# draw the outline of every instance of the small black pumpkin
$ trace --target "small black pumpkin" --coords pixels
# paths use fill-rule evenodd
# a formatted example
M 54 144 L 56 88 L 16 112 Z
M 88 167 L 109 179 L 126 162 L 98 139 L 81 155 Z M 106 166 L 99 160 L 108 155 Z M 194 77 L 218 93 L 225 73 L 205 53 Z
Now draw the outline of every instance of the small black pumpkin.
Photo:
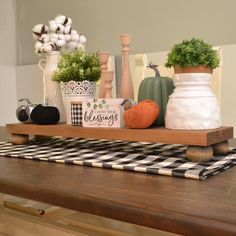
M 43 125 L 56 124 L 60 119 L 60 115 L 59 111 L 56 107 L 50 106 L 44 106 L 40 104 L 39 103 L 32 111 L 30 117 L 33 122 L 37 124 Z

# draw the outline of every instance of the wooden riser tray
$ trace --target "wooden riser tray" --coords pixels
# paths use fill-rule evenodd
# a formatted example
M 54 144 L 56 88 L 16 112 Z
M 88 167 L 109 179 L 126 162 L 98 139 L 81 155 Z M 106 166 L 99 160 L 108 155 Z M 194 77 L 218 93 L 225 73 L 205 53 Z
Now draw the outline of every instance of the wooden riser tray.
M 19 144 L 18 139 L 23 141 L 19 143 L 23 143 L 28 141 L 28 135 L 45 136 L 53 136 L 76 137 L 86 138 L 107 139 L 113 139 L 133 141 L 154 142 L 164 143 L 169 144 L 183 144 L 193 146 L 198 146 L 203 147 L 200 149 L 201 155 L 205 153 L 204 149 L 205 150 L 215 144 L 224 143 L 224 150 L 226 144 L 227 148 L 229 144 L 224 142 L 232 138 L 233 138 L 233 127 L 222 127 L 218 129 L 208 130 L 189 131 L 183 130 L 172 130 L 162 127 L 146 129 L 139 129 L 117 128 L 84 128 L 79 126 L 75 126 L 64 124 L 49 125 L 45 125 L 27 124 L 18 123 L 16 124 L 7 124 L 6 127 L 7 131 L 12 135 L 12 144 Z M 209 151 L 207 155 L 209 156 Z M 196 155 L 199 156 L 199 153 Z

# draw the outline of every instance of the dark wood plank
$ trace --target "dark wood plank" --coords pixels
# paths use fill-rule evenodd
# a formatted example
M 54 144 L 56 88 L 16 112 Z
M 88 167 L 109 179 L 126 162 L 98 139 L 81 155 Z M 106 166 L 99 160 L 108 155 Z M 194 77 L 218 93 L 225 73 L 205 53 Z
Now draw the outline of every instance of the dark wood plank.
M 236 235 L 236 169 L 233 168 L 209 179 L 204 181 L 191 180 L 171 177 L 155 176 L 145 174 L 78 166 L 10 158 L 0 157 L 0 192 L 6 193 L 68 208 L 80 211 L 103 216 L 132 223 L 181 234 L 188 235 Z
M 207 146 L 227 140 L 233 138 L 233 127 L 223 127 L 218 129 L 212 130 L 193 131 L 179 130 L 171 130 L 161 127 L 149 129 L 139 129 L 117 128 L 85 128 L 77 126 L 73 126 L 64 124 L 50 125 L 21 124 L 7 124 L 6 127 L 7 131 L 12 134 L 24 134 L 39 135 L 54 136 L 77 137 L 86 138 L 109 139 L 118 139 L 132 141 L 137 141 L 156 142 L 172 144 L 183 144 L 190 145 Z

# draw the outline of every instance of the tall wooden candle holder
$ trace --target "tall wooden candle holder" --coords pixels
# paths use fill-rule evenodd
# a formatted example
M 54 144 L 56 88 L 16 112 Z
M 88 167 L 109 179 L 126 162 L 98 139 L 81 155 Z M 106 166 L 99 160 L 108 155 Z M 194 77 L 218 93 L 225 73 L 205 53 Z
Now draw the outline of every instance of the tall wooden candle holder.
M 129 56 L 131 39 L 131 35 L 127 34 L 122 34 L 124 35 L 120 35 L 120 38 L 122 47 L 123 65 L 123 69 L 121 78 L 120 97 L 125 99 L 129 98 L 134 99 L 134 94 L 132 81 L 129 64 Z
M 113 88 L 112 84 L 114 72 L 112 71 L 103 71 L 102 74 L 102 76 L 104 80 L 105 95 L 104 98 L 112 98 L 112 88 Z
M 108 65 L 107 65 L 109 57 L 109 53 L 107 52 L 99 52 L 99 57 L 101 65 L 101 78 L 99 90 L 99 94 L 98 97 L 101 98 L 105 98 L 105 84 L 103 76 L 103 72 L 104 72 L 108 70 Z

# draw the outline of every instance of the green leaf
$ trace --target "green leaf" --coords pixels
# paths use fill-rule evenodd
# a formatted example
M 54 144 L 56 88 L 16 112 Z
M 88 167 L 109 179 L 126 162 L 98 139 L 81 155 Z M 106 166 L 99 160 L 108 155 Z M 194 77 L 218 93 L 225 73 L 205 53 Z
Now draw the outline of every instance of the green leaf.
M 101 75 L 100 62 L 98 53 L 87 53 L 80 51 L 75 51 L 77 52 L 63 54 L 60 61 L 58 65 L 58 69 L 54 72 L 52 79 L 55 81 L 60 82 L 68 82 L 71 80 L 78 81 L 82 81 L 86 80 L 90 81 L 95 82 L 99 80 Z

